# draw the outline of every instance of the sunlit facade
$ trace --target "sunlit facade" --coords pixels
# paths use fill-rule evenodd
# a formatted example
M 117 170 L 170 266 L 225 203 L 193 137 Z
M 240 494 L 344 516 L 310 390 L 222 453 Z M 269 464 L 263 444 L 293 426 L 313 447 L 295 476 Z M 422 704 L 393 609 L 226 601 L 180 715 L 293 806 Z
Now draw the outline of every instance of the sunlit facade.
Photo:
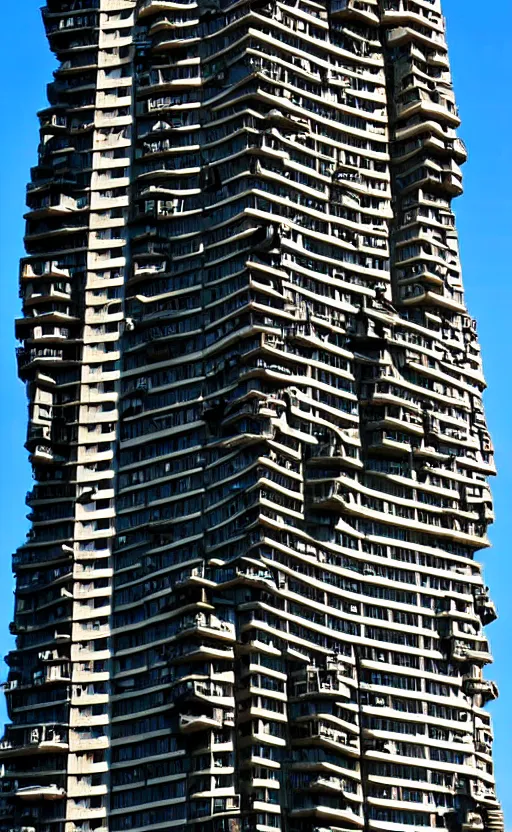
M 490 719 L 484 707 L 498 692 L 484 671 L 492 656 L 483 627 L 497 617 L 477 559 L 494 516 L 487 478 L 495 469 L 482 404 L 484 381 L 475 323 L 465 307 L 452 199 L 462 193 L 460 166 L 465 160 L 439 0 L 142 0 L 49 0 L 42 13 L 49 43 L 59 62 L 40 121 L 39 160 L 28 187 L 26 245 L 20 276 L 23 315 L 17 321 L 19 375 L 28 387 L 29 419 L 27 442 L 35 483 L 27 497 L 32 529 L 14 556 L 16 604 L 6 692 L 11 722 L 0 745 L 3 800 L 0 832 L 358 832 L 434 832 L 503 832 L 503 817 L 495 793 Z

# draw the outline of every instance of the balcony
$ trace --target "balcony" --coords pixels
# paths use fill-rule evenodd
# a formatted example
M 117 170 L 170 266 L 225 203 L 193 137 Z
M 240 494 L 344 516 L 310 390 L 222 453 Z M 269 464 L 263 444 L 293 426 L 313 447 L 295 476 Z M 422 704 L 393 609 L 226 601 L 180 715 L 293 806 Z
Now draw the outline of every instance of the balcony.
M 433 30 L 428 34 L 424 34 L 414 28 L 405 26 L 401 26 L 387 30 L 387 45 L 389 49 L 404 45 L 408 43 L 416 41 L 421 45 L 431 49 L 435 46 L 441 47 L 442 51 L 437 50 L 438 60 L 444 56 L 444 63 L 448 64 L 446 53 L 447 46 L 444 34 Z M 392 23 L 391 18 L 385 22 Z M 421 22 L 425 19 L 420 18 Z
M 416 283 L 421 280 L 421 285 L 424 290 L 428 291 L 435 287 L 441 287 L 436 291 L 442 291 L 445 281 L 448 268 L 433 261 L 427 261 L 423 252 L 421 252 L 409 260 L 406 266 L 405 261 L 401 261 L 397 273 L 397 281 L 399 286 L 406 287 L 412 283 Z M 407 293 L 405 288 L 402 290 Z M 418 258 L 425 258 L 421 260 Z M 424 283 L 428 285 L 423 286 Z
M 33 685 L 35 686 L 66 683 L 71 682 L 71 673 L 70 666 L 64 667 L 57 665 L 51 665 L 53 666 L 46 667 L 44 671 L 35 671 L 33 675 Z
M 21 274 L 20 276 L 22 280 L 31 280 L 43 277 L 49 277 L 61 279 L 65 278 L 70 280 L 70 271 L 66 268 L 60 267 L 58 261 L 44 261 L 36 262 L 34 259 L 29 261 L 22 261 L 21 268 Z
M 312 791 L 321 791 L 344 792 L 346 784 L 342 778 L 334 776 L 327 777 L 323 775 L 319 775 L 309 783 L 309 789 Z
M 60 115 L 54 112 L 42 111 L 39 114 L 40 129 L 51 133 L 55 132 L 60 133 L 67 128 L 68 121 L 66 116 Z
M 138 5 L 137 16 L 138 19 L 158 14 L 164 12 L 171 12 L 176 13 L 176 4 L 189 6 L 188 0 L 185 2 L 180 2 L 180 0 L 159 0 L 144 0 Z
M 27 438 L 24 446 L 30 451 L 35 442 L 36 445 L 41 442 L 52 442 L 52 435 L 51 424 L 34 424 L 30 422 L 28 427 Z
M 173 89 L 184 89 L 201 86 L 202 80 L 197 63 L 190 63 L 186 65 L 176 64 L 164 69 L 152 70 L 139 76 L 139 89 L 145 93 L 165 91 Z
M 63 457 L 55 454 L 50 446 L 38 444 L 34 448 L 31 457 L 31 461 L 35 464 L 49 464 L 63 462 L 67 460 Z
M 330 832 L 340 828 L 346 829 L 345 824 L 359 828 L 363 828 L 365 824 L 363 817 L 350 808 L 345 805 L 344 800 L 333 796 L 319 796 L 316 798 L 312 795 L 305 800 L 300 801 L 298 806 L 290 811 L 290 818 L 317 818 L 322 820 L 322 826 L 314 826 L 314 832 Z M 325 822 L 329 824 L 326 829 Z
M 322 510 L 330 510 L 340 513 L 343 509 L 350 510 L 354 503 L 354 496 L 345 483 L 336 480 L 332 482 L 321 483 L 310 486 L 309 497 L 309 501 L 312 508 Z
M 61 800 L 66 797 L 66 790 L 54 784 L 49 785 L 38 785 L 21 787 L 15 790 L 15 796 L 24 801 L 50 801 Z
M 423 122 L 438 120 L 449 122 L 452 127 L 457 127 L 460 121 L 453 103 L 450 99 L 445 98 L 438 93 L 434 92 L 432 93 L 426 90 L 416 88 L 404 94 L 405 100 L 396 104 L 395 110 L 397 118 L 402 119 L 409 119 L 415 115 L 419 115 Z M 446 145 L 442 141 L 439 147 L 444 149 Z
M 444 174 L 442 181 L 442 187 L 444 191 L 445 191 L 453 197 L 460 196 L 463 192 L 463 187 L 461 178 L 458 174 L 451 172 Z
M 359 756 L 359 742 L 356 736 L 352 736 L 342 729 L 324 719 L 314 719 L 303 723 L 296 723 L 293 727 L 293 742 L 302 745 L 306 745 L 323 746 L 332 750 L 338 750 L 342 751 L 350 756 Z M 335 790 L 340 790 L 338 785 Z M 316 786 L 320 789 L 320 783 Z M 335 788 L 333 784 L 329 788 Z
M 470 696 L 480 696 L 484 704 L 490 701 L 497 699 L 499 695 L 498 688 L 495 682 L 481 678 L 467 677 L 463 679 L 463 689 L 466 694 Z
M 187 624 L 179 634 L 181 636 L 195 634 L 211 637 L 224 641 L 235 641 L 236 637 L 235 625 L 219 619 L 215 616 L 207 616 L 201 613 L 196 616 L 195 622 Z
M 65 285 L 62 283 L 55 285 L 38 280 L 33 284 L 29 284 L 26 290 L 22 290 L 20 294 L 24 302 L 24 311 L 30 316 L 30 307 L 55 300 L 59 300 L 67 302 L 71 301 L 71 283 Z
M 485 829 L 485 825 L 481 814 L 476 812 L 467 811 L 464 816 L 461 823 L 461 827 L 462 832 L 479 832 Z
M 179 728 L 181 733 L 186 734 L 190 734 L 209 729 L 210 730 L 219 729 L 223 727 L 224 723 L 224 713 L 222 709 L 218 708 L 213 710 L 212 715 L 202 714 L 181 714 L 179 718 Z
M 32 220 L 38 219 L 46 217 L 59 216 L 85 208 L 85 204 L 82 205 L 76 198 L 62 194 L 55 196 L 48 196 L 32 202 L 29 206 L 29 212 L 25 215 L 27 219 Z
M 365 2 L 362 0 L 331 0 L 330 9 L 331 16 L 336 19 L 358 22 L 373 25 L 378 25 L 379 23 L 377 0 L 368 0 Z
M 450 141 L 446 142 L 446 149 L 453 154 L 458 164 L 462 164 L 467 160 L 468 156 L 468 152 L 465 144 L 462 139 L 458 137 Z
M 362 468 L 362 463 L 359 457 L 359 439 L 354 444 L 339 442 L 322 442 L 315 446 L 309 448 L 309 454 L 308 463 L 311 468 L 310 476 L 312 476 L 315 467 L 326 467 L 336 469 L 336 476 L 339 476 L 338 469 L 347 468 Z
M 399 296 L 401 304 L 405 306 L 428 306 L 439 307 L 453 312 L 464 313 L 465 309 L 462 292 L 451 292 L 445 287 L 436 291 L 428 289 L 420 284 L 416 283 L 412 286 L 401 287 Z
M 271 571 L 262 567 L 252 566 L 254 567 L 240 568 L 236 568 L 236 576 L 241 579 L 242 582 L 255 583 L 264 586 L 269 586 L 276 587 L 276 581 L 274 576 Z
M 177 702 L 191 701 L 195 700 L 198 704 L 206 701 L 213 705 L 223 706 L 233 708 L 234 706 L 234 700 L 231 691 L 232 685 L 225 683 L 216 683 L 209 680 L 207 681 L 192 681 L 184 682 L 172 689 L 171 694 L 172 701 Z
M 192 661 L 200 661 L 206 659 L 234 659 L 234 653 L 233 648 L 222 649 L 222 646 L 214 647 L 205 644 L 189 643 L 185 642 L 181 647 L 180 651 L 173 658 L 168 660 L 178 663 L 185 658 Z
M 496 620 L 498 616 L 495 604 L 490 599 L 487 592 L 484 590 L 478 590 L 475 594 L 475 608 L 484 626 L 489 624 Z
M 342 697 L 346 699 L 351 699 L 351 690 L 344 680 L 348 676 L 347 672 L 343 669 L 338 670 L 312 667 L 309 667 L 301 673 L 299 677 L 295 677 L 293 688 L 293 696 L 297 698 L 309 697 L 313 695 Z
M 460 638 L 453 637 L 451 647 L 450 654 L 453 660 L 462 662 L 466 661 L 471 662 L 476 665 L 481 666 L 492 662 L 492 658 L 487 641 L 472 639 L 464 640 Z
M 50 549 L 31 550 L 25 547 L 20 547 L 13 556 L 13 567 L 16 568 L 36 564 L 48 564 L 65 560 L 71 560 L 73 553 L 73 547 L 68 543 L 64 543 L 60 546 L 50 546 Z
M 7 738 L 0 742 L 0 760 L 22 756 L 26 756 L 44 753 L 47 754 L 62 753 L 66 753 L 69 747 L 65 734 L 54 730 L 49 726 L 43 726 L 26 731 L 19 743 Z

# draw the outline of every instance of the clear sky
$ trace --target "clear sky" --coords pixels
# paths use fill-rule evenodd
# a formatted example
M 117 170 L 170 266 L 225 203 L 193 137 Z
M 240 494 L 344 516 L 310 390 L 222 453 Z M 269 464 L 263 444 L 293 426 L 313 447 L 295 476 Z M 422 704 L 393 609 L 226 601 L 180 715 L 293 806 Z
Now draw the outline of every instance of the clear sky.
M 486 576 L 501 618 L 488 629 L 496 661 L 487 674 L 499 683 L 501 698 L 491 706 L 495 727 L 495 755 L 499 792 L 504 805 L 508 832 L 512 832 L 512 564 L 507 528 L 512 508 L 512 273 L 507 245 L 512 246 L 512 38 L 512 0 L 444 0 L 455 88 L 463 123 L 460 132 L 469 148 L 469 160 L 465 167 L 465 195 L 455 201 L 468 304 L 471 314 L 477 317 L 489 389 L 486 395 L 487 413 L 496 448 L 499 476 L 494 485 L 497 521 L 490 533 L 495 547 L 484 556 Z M 42 0 L 2 0 L 1 103 L 0 151 L 2 160 L 0 179 L 0 292 L 0 372 L 4 405 L 0 413 L 3 441 L 0 459 L 0 504 L 2 508 L 0 571 L 0 656 L 6 653 L 13 641 L 8 634 L 8 622 L 12 619 L 13 585 L 9 556 L 24 539 L 26 526 L 24 496 L 32 482 L 24 448 L 26 415 L 25 394 L 15 372 L 13 321 L 20 308 L 17 283 L 18 259 L 22 253 L 24 190 L 30 166 L 35 164 L 38 139 L 36 111 L 46 105 L 45 90 L 55 64 L 48 50 L 38 10 Z M 0 720 L 4 720 L 4 702 L 0 695 Z

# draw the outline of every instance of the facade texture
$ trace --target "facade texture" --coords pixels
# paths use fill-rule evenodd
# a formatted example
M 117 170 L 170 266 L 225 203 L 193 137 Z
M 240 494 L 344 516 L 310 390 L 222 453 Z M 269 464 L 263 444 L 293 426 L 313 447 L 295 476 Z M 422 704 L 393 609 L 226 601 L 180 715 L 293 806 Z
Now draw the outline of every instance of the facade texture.
M 6 690 L 10 719 L 0 749 L 3 777 L 2 832 L 108 832 L 184 829 L 200 832 L 398 832 L 422 827 L 459 832 L 501 832 L 504 823 L 494 789 L 491 724 L 484 706 L 498 694 L 483 673 L 492 656 L 482 628 L 496 617 L 475 554 L 489 543 L 485 532 L 493 516 L 487 477 L 495 468 L 481 400 L 484 383 L 475 325 L 465 307 L 451 200 L 462 192 L 460 166 L 466 159 L 451 82 L 443 19 L 438 0 L 49 0 L 42 12 L 49 43 L 59 62 L 40 118 L 41 142 L 28 193 L 26 248 L 20 279 L 23 315 L 17 322 L 19 372 L 29 399 L 28 448 L 36 482 L 27 496 L 32 530 L 15 555 L 16 605 Z

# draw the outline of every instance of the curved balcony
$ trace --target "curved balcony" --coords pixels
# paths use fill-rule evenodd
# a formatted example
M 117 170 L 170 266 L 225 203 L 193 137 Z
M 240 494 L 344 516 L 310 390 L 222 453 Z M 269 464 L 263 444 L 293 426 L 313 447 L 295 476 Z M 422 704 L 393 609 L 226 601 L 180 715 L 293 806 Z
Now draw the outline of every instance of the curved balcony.
M 80 319 L 68 311 L 63 311 L 58 308 L 58 304 L 54 299 L 53 303 L 56 308 L 47 310 L 43 307 L 40 311 L 32 307 L 31 310 L 33 314 L 23 318 L 19 318 L 15 320 L 16 336 L 19 340 L 31 338 L 30 330 L 33 330 L 32 336 L 34 339 L 59 337 L 67 340 L 70 336 L 67 326 L 75 324 L 80 324 Z M 61 325 L 60 327 L 54 327 L 54 331 L 48 335 L 41 328 L 50 324 Z M 42 330 L 40 335 L 34 331 L 38 328 Z M 62 325 L 67 325 L 65 329 Z
M 326 482 L 320 482 L 309 485 L 309 493 L 306 497 L 310 507 L 316 510 L 327 511 L 331 511 L 339 513 L 344 510 L 349 511 L 354 507 L 355 499 L 347 484 L 339 480 L 331 481 L 327 480 Z
M 153 70 L 147 73 L 139 79 L 139 93 L 144 94 L 168 91 L 174 89 L 186 89 L 203 85 L 202 81 L 199 64 L 195 61 L 184 65 L 180 64 L 161 70 Z M 189 43 L 186 39 L 183 43 Z
M 88 15 L 77 14 L 75 17 L 63 17 L 59 20 L 51 19 L 48 16 L 45 22 L 45 28 L 47 36 L 52 47 L 59 50 L 65 48 L 66 40 L 71 40 L 77 36 L 86 32 L 93 33 L 98 27 L 98 16 L 92 13 Z
M 33 464 L 52 465 L 59 465 L 69 460 L 64 456 L 55 452 L 51 445 L 43 444 L 36 444 L 33 448 L 30 455 L 30 459 Z
M 498 687 L 495 682 L 477 677 L 470 677 L 472 676 L 463 678 L 463 689 L 466 694 L 470 696 L 480 696 L 484 703 L 497 699 L 499 695 Z
M 149 25 L 149 35 L 152 37 L 160 32 L 171 32 L 173 29 L 176 34 L 176 23 L 173 19 L 173 15 L 163 13 L 157 16 Z M 197 40 L 197 27 L 199 23 L 199 13 L 195 5 L 188 6 L 184 4 L 179 6 L 181 11 L 186 11 L 189 9 L 196 9 L 196 17 L 189 20 L 181 20 L 180 27 L 181 31 L 189 27 L 194 29 L 193 35 L 193 39 Z M 165 37 L 153 40 L 153 45 L 166 46 Z M 171 36 L 172 40 L 176 39 Z
M 46 133 L 57 135 L 61 135 L 66 132 L 68 125 L 68 118 L 60 112 L 59 108 L 50 108 L 38 112 L 38 116 L 40 125 L 40 130 Z
M 382 2 L 381 23 L 385 25 L 389 24 L 394 25 L 398 22 L 406 23 L 410 22 L 427 27 L 431 27 L 439 31 L 443 29 L 443 19 L 440 13 L 433 9 L 429 9 L 419 4 L 414 4 L 415 8 L 411 9 L 406 1 L 402 0 L 385 0 Z
M 196 8 L 197 4 L 188 0 L 184 0 L 184 2 L 179 2 L 179 0 L 143 0 L 138 5 L 136 15 L 137 19 L 143 19 L 155 15 L 171 11 L 181 10 L 184 8 Z
M 72 290 L 70 284 L 51 284 L 40 281 L 36 281 L 36 285 L 32 284 L 28 284 L 24 293 L 22 294 L 24 311 L 29 310 L 32 306 L 47 303 L 52 303 L 56 301 L 61 301 L 69 305 L 72 297 Z
M 49 785 L 38 785 L 21 787 L 15 790 L 15 796 L 23 801 L 52 801 L 61 800 L 66 797 L 66 790 L 54 784 Z
M 450 126 L 455 127 L 459 126 L 460 120 L 453 103 L 448 99 L 444 98 L 438 93 L 430 93 L 426 90 L 420 89 L 416 89 L 404 95 L 405 101 L 399 102 L 395 105 L 395 114 L 397 120 L 403 120 L 411 118 L 418 115 L 422 123 L 430 120 L 430 119 L 448 122 Z
M 492 662 L 492 656 L 490 653 L 488 643 L 486 639 L 482 639 L 478 640 L 469 638 L 465 639 L 457 636 L 452 636 L 449 652 L 452 659 L 457 662 L 467 662 L 472 663 L 478 666 L 482 666 Z
M 195 635 L 199 635 L 224 641 L 234 642 L 236 638 L 235 626 L 228 622 L 222 621 L 213 616 L 208 617 L 201 613 L 196 616 L 195 621 L 185 625 L 184 629 L 177 634 L 181 637 Z
M 345 699 L 351 699 L 351 689 L 344 679 L 344 677 L 349 678 L 345 670 L 330 670 L 322 668 L 309 667 L 302 672 L 299 677 L 296 677 L 293 684 L 292 693 L 293 698 L 299 699 L 315 697 L 341 697 Z
M 425 34 L 413 27 L 405 25 L 386 30 L 386 39 L 388 48 L 395 48 L 412 42 L 416 42 L 421 46 L 431 49 L 437 46 L 437 53 L 441 52 L 445 57 L 445 63 L 448 64 L 448 60 L 446 54 L 447 46 L 444 34 L 433 29 L 429 34 Z M 423 17 L 419 19 L 423 22 Z
M 491 601 L 487 592 L 483 589 L 475 591 L 475 609 L 481 620 L 483 625 L 487 625 L 496 620 L 498 616 L 495 604 Z
M 214 708 L 210 713 L 192 714 L 181 714 L 179 718 L 179 729 L 182 734 L 189 734 L 205 730 L 214 730 L 222 728 L 226 724 L 233 724 L 234 715 L 229 712 L 225 712 L 220 708 Z
M 51 541 L 40 549 L 31 549 L 31 542 L 19 548 L 13 555 L 13 566 L 16 570 L 22 567 L 39 566 L 43 564 L 46 566 L 62 563 L 62 561 L 72 561 L 74 554 L 72 542 L 68 540 L 60 545 L 54 545 Z M 50 547 L 47 550 L 46 546 Z
M 10 739 L 5 739 L 0 742 L 0 759 L 2 760 L 24 756 L 28 756 L 42 754 L 67 753 L 69 749 L 68 743 L 64 733 L 59 733 L 46 726 L 30 730 L 26 737 L 22 737 L 22 741 L 18 743 Z
M 26 349 L 22 347 L 16 349 L 16 353 L 19 375 L 39 365 L 51 365 L 57 363 L 61 363 L 65 361 L 64 356 L 64 351 L 48 347 L 37 349 Z M 74 359 L 68 359 L 69 363 L 73 363 Z
M 465 144 L 461 138 L 457 137 L 455 139 L 447 141 L 445 146 L 447 151 L 452 153 L 458 163 L 461 164 L 467 161 L 468 156 L 468 152 Z
M 357 737 L 350 734 L 325 719 L 318 718 L 304 723 L 296 723 L 293 727 L 292 743 L 295 745 L 306 746 L 315 746 L 324 747 L 329 749 L 342 751 L 349 756 L 356 757 L 360 755 L 359 741 Z M 339 792 L 339 787 L 332 787 Z M 319 783 L 316 788 L 321 788 Z
M 21 261 L 20 276 L 20 280 L 32 280 L 43 277 L 48 278 L 54 278 L 60 280 L 65 279 L 69 281 L 71 277 L 70 269 L 59 266 L 58 260 L 47 260 L 43 257 L 27 259 Z
M 339 469 L 348 467 L 360 469 L 363 465 L 359 457 L 359 449 L 357 445 L 346 444 L 337 441 L 332 443 L 321 443 L 310 448 L 310 454 L 307 465 L 311 467 L 310 476 L 316 467 L 332 468 L 338 472 L 332 476 L 338 476 Z
M 330 7 L 330 14 L 333 19 L 352 21 L 376 26 L 379 25 L 378 5 L 377 0 L 331 0 Z
M 310 781 L 309 786 L 309 791 L 320 791 L 341 792 L 345 792 L 346 783 L 342 778 L 335 776 L 327 776 L 320 774 Z
M 453 197 L 460 196 L 463 192 L 462 180 L 460 174 L 455 172 L 448 172 L 443 175 L 441 183 L 442 190 L 444 191 Z
M 403 287 L 400 291 L 399 295 L 400 303 L 405 306 L 428 306 L 439 307 L 450 311 L 464 314 L 465 308 L 461 292 L 454 292 L 451 296 L 446 287 L 441 291 L 433 291 L 417 283 L 412 286 Z
M 86 205 L 82 205 L 79 200 L 71 196 L 60 193 L 52 196 L 49 195 L 38 200 L 31 200 L 32 204 L 28 203 L 29 211 L 24 217 L 30 221 L 47 217 L 58 216 L 65 216 L 66 214 L 78 211 L 87 207 Z
M 202 681 L 190 681 L 181 683 L 171 691 L 171 699 L 175 702 L 196 702 L 196 704 L 207 702 L 214 706 L 233 708 L 234 704 L 233 696 L 227 691 L 222 690 L 222 687 L 228 688 L 232 685 L 217 683 L 207 680 Z
M 291 809 L 289 813 L 291 818 L 317 818 L 322 821 L 322 825 L 314 827 L 318 832 L 322 832 L 325 828 L 325 821 L 329 824 L 328 829 L 346 828 L 345 824 L 359 828 L 365 827 L 365 821 L 363 817 L 345 804 L 344 799 L 341 799 L 327 796 L 323 797 L 310 795 L 307 799 L 301 800 L 298 807 Z

